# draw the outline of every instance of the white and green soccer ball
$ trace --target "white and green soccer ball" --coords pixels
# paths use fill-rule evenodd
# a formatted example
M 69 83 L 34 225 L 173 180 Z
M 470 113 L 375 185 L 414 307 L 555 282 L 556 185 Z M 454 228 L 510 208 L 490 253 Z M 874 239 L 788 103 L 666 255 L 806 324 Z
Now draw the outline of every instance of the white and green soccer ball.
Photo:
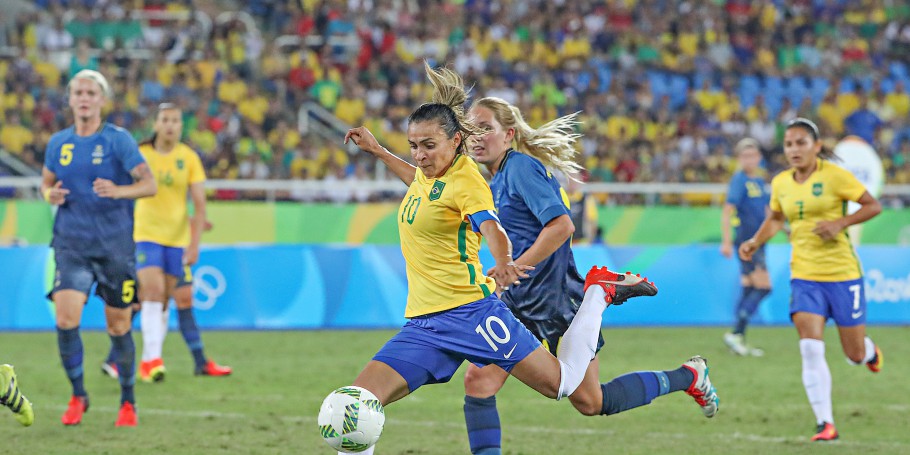
M 369 391 L 363 388 L 355 386 L 340 387 L 328 395 L 323 402 L 318 417 L 317 422 L 321 436 L 330 446 L 339 451 L 353 453 L 362 452 L 376 443 L 380 437 L 384 424 L 385 417 L 383 407 L 379 400 Z

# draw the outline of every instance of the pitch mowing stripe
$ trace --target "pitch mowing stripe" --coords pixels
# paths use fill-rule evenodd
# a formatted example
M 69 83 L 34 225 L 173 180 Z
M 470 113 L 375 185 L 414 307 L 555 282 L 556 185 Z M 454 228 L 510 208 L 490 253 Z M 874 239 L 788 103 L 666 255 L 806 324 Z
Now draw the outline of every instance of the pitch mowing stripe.
M 802 445 L 809 447 L 816 447 L 809 440 L 809 436 L 776 437 L 738 432 L 729 433 L 700 434 L 696 437 L 703 439 L 712 439 L 720 441 L 739 440 L 762 443 L 782 443 Z M 143 407 L 139 409 L 139 414 L 210 419 L 215 418 L 241 419 L 246 420 L 257 419 L 255 415 L 239 413 L 210 411 L 183 411 L 163 409 L 152 409 Z M 508 430 L 512 433 L 523 433 L 536 435 L 543 434 L 609 436 L 618 434 L 621 432 L 604 428 L 595 429 L 579 428 L 559 428 L 535 426 L 517 426 Z M 910 444 L 898 442 L 885 442 L 862 440 L 841 440 L 826 442 L 825 446 L 831 445 L 864 448 L 902 449 L 910 451 Z M 460 431 L 464 430 L 464 422 L 440 422 L 424 420 L 415 421 L 411 420 L 386 418 L 386 428 L 390 423 L 396 425 L 451 429 Z M 641 439 L 657 438 L 685 440 L 695 437 L 690 433 L 675 433 L 649 432 L 640 434 Z M 285 422 L 303 424 L 316 424 L 317 420 L 316 416 L 280 416 L 276 415 L 271 417 Z M 94 406 L 91 410 L 113 415 L 119 412 L 119 408 Z M 38 406 L 34 408 L 60 411 L 65 410 L 67 406 Z M 888 408 L 895 407 L 899 410 L 907 409 L 907 406 L 895 405 Z

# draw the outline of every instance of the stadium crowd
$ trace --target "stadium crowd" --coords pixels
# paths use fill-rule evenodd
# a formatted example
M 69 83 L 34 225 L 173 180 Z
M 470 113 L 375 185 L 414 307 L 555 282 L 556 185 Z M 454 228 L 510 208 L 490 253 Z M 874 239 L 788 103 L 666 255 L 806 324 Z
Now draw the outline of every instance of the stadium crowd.
M 910 4 L 892 0 L 702 1 L 630 0 L 591 1 L 513 0 L 253 0 L 234 3 L 255 20 L 245 21 L 224 3 L 207 0 L 113 2 L 105 0 L 37 0 L 37 10 L 0 18 L 0 47 L 7 51 L 0 61 L 0 146 L 38 170 L 50 135 L 68 123 L 64 99 L 67 79 L 83 68 L 98 69 L 112 81 L 115 97 L 106 117 L 141 139 L 148 138 L 156 106 L 165 101 L 177 103 L 184 111 L 184 140 L 200 153 L 210 177 L 224 179 L 346 179 L 372 175 L 376 164 L 364 154 L 349 154 L 338 139 L 298 129 L 298 108 L 305 103 L 315 103 L 350 125 L 366 124 L 391 151 L 407 155 L 406 115 L 429 96 L 421 61 L 449 65 L 474 86 L 473 96 L 497 96 L 522 108 L 533 126 L 560 115 L 581 111 L 583 139 L 579 144 L 587 181 L 648 182 L 725 182 L 735 168 L 731 146 L 746 134 L 760 141 L 771 173 L 786 165 L 779 148 L 784 123 L 798 115 L 817 119 L 829 145 L 849 133 L 871 141 L 885 163 L 888 183 L 910 183 Z M 201 21 L 174 18 L 180 12 L 196 12 L 211 17 L 211 28 Z M 154 11 L 172 12 L 174 16 L 151 16 Z

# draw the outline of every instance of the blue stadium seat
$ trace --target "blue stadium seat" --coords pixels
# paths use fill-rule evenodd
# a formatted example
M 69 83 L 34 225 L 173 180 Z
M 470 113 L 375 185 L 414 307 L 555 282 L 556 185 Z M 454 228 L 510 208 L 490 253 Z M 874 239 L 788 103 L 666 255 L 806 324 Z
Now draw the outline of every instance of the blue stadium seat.
M 821 77 L 813 77 L 811 80 L 811 88 L 810 88 L 813 105 L 816 106 L 822 101 L 826 92 L 830 86 L 830 82 L 827 78 Z
M 799 76 L 786 78 L 785 84 L 786 96 L 794 105 L 799 106 L 805 97 L 811 97 L 810 89 L 805 79 Z
M 761 93 L 761 85 L 758 77 L 751 75 L 745 75 L 740 78 L 740 83 L 737 92 L 743 107 L 749 107 L 753 105 L 758 94 Z
M 895 60 L 890 63 L 889 72 L 892 75 L 901 79 L 906 80 L 910 77 L 910 71 L 909 71 L 906 63 L 899 61 Z
M 649 71 L 647 74 L 648 80 L 651 86 L 651 91 L 655 98 L 660 98 L 661 96 L 671 94 L 671 89 L 666 74 L 658 71 Z
M 607 91 L 609 87 L 612 77 L 612 72 L 608 66 L 606 64 L 600 65 L 597 69 L 597 75 L 599 83 L 598 92 L 602 93 Z
M 785 90 L 783 82 L 781 78 L 774 76 L 765 76 L 764 83 L 764 91 L 766 95 L 766 98 L 773 97 L 778 97 L 785 96 Z
M 670 78 L 670 90 L 671 103 L 675 106 L 681 106 L 685 104 L 688 90 L 689 90 L 689 81 L 687 77 L 680 75 L 672 75 Z
M 856 82 L 851 78 L 845 78 L 841 80 L 839 90 L 838 88 L 839 93 L 851 92 L 855 90 L 856 86 Z

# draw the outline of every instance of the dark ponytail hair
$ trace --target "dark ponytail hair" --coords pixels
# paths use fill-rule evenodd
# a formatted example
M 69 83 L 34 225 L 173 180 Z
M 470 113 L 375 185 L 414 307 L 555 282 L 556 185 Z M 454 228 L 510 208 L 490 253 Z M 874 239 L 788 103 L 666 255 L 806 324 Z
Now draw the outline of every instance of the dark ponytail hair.
M 455 153 L 465 154 L 467 149 L 467 140 L 470 136 L 481 134 L 485 131 L 467 119 L 464 110 L 464 105 L 468 97 L 461 78 L 457 73 L 445 68 L 434 70 L 425 62 L 425 71 L 434 89 L 432 102 L 423 104 L 408 117 L 408 123 L 416 123 L 426 121 L 437 121 L 449 139 L 453 138 L 457 132 L 461 132 L 461 141 Z
M 156 113 L 156 118 L 162 111 L 174 109 L 180 109 L 175 103 L 166 102 L 159 104 Z M 153 132 L 151 136 L 144 140 L 139 143 L 140 146 L 145 145 L 151 145 L 154 147 L 155 142 L 157 138 L 157 133 Z
M 788 122 L 785 129 L 788 130 L 792 128 L 802 128 L 809 132 L 812 136 L 814 141 L 820 141 L 820 134 L 818 126 L 815 123 L 808 119 L 803 117 L 797 117 Z M 821 158 L 830 161 L 835 161 L 837 158 L 833 151 L 824 145 L 822 145 L 818 155 Z

